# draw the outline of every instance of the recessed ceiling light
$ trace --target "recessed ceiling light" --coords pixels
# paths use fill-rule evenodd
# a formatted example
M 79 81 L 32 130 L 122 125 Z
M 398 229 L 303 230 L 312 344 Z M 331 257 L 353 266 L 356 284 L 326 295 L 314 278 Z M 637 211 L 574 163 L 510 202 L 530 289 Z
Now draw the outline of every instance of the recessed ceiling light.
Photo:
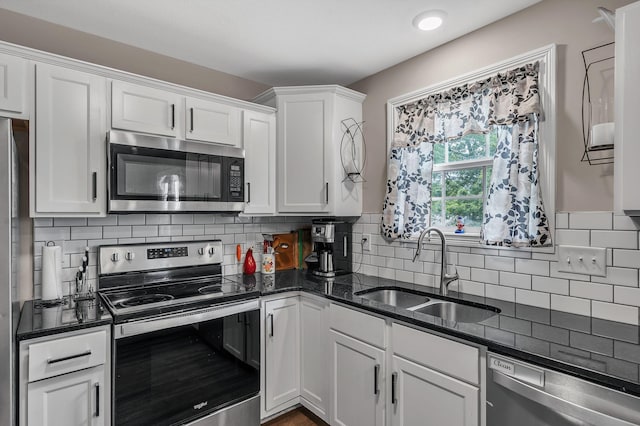
M 413 21 L 413 25 L 417 28 L 421 30 L 426 31 L 434 30 L 441 26 L 446 16 L 446 12 L 439 10 L 432 10 L 430 11 L 422 12 L 415 17 Z

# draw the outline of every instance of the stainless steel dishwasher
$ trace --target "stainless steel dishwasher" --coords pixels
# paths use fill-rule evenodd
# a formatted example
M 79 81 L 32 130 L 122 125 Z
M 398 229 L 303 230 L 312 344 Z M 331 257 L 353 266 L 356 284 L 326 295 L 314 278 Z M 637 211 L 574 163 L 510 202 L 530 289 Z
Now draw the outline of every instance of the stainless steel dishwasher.
M 626 426 L 640 426 L 640 398 L 561 373 L 497 354 L 487 353 L 487 426 Z

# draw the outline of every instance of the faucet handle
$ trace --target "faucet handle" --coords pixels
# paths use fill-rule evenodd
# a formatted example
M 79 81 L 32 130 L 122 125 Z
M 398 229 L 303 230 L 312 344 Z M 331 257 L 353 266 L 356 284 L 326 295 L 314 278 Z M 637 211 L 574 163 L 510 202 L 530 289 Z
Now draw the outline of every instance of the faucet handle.
M 446 276 L 452 280 L 455 280 L 459 278 L 458 270 L 457 269 L 457 265 L 454 263 L 447 267 L 448 271 L 446 271 Z M 448 272 L 452 270 L 453 271 L 452 273 Z

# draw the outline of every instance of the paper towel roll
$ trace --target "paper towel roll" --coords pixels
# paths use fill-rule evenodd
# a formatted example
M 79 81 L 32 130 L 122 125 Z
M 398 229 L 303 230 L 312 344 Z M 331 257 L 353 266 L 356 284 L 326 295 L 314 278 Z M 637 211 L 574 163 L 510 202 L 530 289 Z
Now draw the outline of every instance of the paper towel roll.
M 61 285 L 62 272 L 61 255 L 61 246 L 44 246 L 42 250 L 42 300 L 49 300 L 60 299 L 62 296 Z

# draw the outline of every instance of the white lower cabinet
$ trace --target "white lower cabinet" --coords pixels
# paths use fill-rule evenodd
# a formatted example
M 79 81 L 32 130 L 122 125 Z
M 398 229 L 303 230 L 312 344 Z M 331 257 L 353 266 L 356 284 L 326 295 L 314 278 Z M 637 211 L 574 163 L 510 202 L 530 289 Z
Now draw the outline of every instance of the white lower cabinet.
M 331 389 L 333 407 L 330 425 L 353 426 L 366 425 L 375 426 L 381 426 L 385 424 L 385 394 L 384 390 L 385 362 L 385 351 L 335 331 L 331 329 L 330 333 L 331 345 Z
M 28 411 L 27 426 L 85 426 L 100 426 L 105 425 L 105 376 L 104 365 L 91 368 L 31 383 L 27 385 Z
M 327 373 L 329 369 L 329 360 L 327 346 L 329 341 L 327 316 L 329 303 L 325 300 L 319 300 L 314 298 L 302 296 L 300 302 L 300 334 L 301 354 L 300 361 L 301 371 L 300 382 L 301 404 L 325 421 L 329 422 L 329 377 Z
M 298 403 L 300 392 L 300 358 L 299 329 L 299 311 L 298 296 L 264 302 L 265 324 L 265 361 L 264 409 L 267 413 L 285 409 Z
M 110 326 L 103 326 L 21 341 L 19 345 L 19 426 L 96 426 L 109 425 L 111 421 L 111 362 L 110 347 L 111 343 Z
M 392 389 L 391 410 L 392 426 L 467 426 L 478 425 L 478 407 L 479 389 L 473 386 L 426 367 L 394 355 L 392 362 Z
M 485 426 L 481 372 L 484 368 L 484 358 L 482 349 L 449 338 L 396 323 L 390 319 L 386 319 L 302 293 L 300 297 L 288 297 L 264 302 L 265 371 L 263 389 L 263 420 L 299 403 L 333 426 Z

